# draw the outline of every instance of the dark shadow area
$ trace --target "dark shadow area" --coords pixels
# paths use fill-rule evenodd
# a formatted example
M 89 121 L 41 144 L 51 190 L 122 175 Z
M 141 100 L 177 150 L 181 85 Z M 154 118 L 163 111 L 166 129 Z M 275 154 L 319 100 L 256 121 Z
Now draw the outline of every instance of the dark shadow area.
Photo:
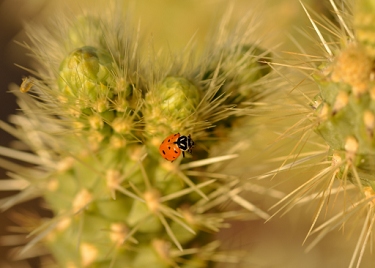
M 29 75 L 26 71 L 15 65 L 15 63 L 25 67 L 29 67 L 30 57 L 27 56 L 28 51 L 14 41 L 22 42 L 27 42 L 27 38 L 23 31 L 23 24 L 31 21 L 38 16 L 45 6 L 44 1 L 14 0 L 0 0 L 0 120 L 8 122 L 9 115 L 17 113 L 17 106 L 15 96 L 9 92 L 9 84 L 14 83 L 20 85 L 23 77 Z M 11 219 L 14 212 L 22 213 L 24 211 L 28 211 L 39 214 L 40 200 L 34 200 L 18 206 L 9 211 L 2 212 L 0 216 L 0 237 L 5 236 L 10 234 L 11 226 L 18 225 Z M 12 264 L 10 256 L 12 246 L 8 247 L 0 246 L 0 267 L 17 267 L 16 263 Z M 0 129 L 0 146 L 9 147 L 15 138 Z M 40 263 L 36 257 L 28 261 L 30 267 L 40 267 Z M 5 179 L 7 177 L 5 168 L 0 167 L 0 180 Z M 0 191 L 0 199 L 15 193 L 16 192 L 6 192 Z

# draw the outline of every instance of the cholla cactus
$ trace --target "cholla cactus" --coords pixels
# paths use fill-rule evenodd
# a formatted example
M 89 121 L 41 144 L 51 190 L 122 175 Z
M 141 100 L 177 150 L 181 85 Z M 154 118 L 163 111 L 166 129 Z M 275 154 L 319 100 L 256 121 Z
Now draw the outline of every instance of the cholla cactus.
M 181 55 L 169 62 L 159 58 L 144 60 L 139 53 L 139 39 L 134 36 L 128 23 L 122 20 L 122 15 L 114 12 L 108 17 L 102 10 L 100 15 L 91 14 L 60 22 L 59 29 L 27 29 L 33 44 L 30 48 L 41 65 L 20 89 L 28 94 L 16 93 L 24 114 L 11 117 L 12 126 L 1 121 L 1 127 L 25 143 L 31 153 L 2 149 L 1 154 L 31 163 L 35 166 L 13 166 L 8 167 L 19 194 L 2 200 L 0 205 L 3 210 L 21 202 L 41 196 L 54 216 L 32 231 L 33 239 L 24 247 L 23 252 L 42 245 L 47 247 L 60 267 L 207 267 L 217 261 L 235 261 L 236 257 L 221 253 L 214 234 L 227 225 L 224 220 L 241 217 L 243 211 L 250 210 L 264 218 L 268 216 L 238 195 L 243 189 L 238 178 L 220 173 L 220 163 L 234 158 L 237 154 L 215 155 L 211 150 L 227 138 L 233 127 L 248 113 L 252 103 L 265 95 L 261 80 L 270 70 L 264 62 L 269 59 L 269 53 L 249 41 L 253 30 L 252 25 L 242 24 L 231 34 L 220 28 L 206 52 L 196 62 L 192 62 L 194 51 Z M 165 137 L 178 132 L 184 135 L 191 134 L 196 144 L 193 156 L 181 157 L 172 163 L 164 160 L 157 149 Z M 218 206 L 229 199 L 241 205 L 243 209 L 223 211 Z
M 349 266 L 359 266 L 367 244 L 373 232 L 373 225 L 375 220 L 374 205 L 375 192 L 374 161 L 374 133 L 375 121 L 374 98 L 374 33 L 375 10 L 373 1 L 357 0 L 353 9 L 347 1 L 342 1 L 346 4 L 337 6 L 334 0 L 330 0 L 331 6 L 334 11 L 339 27 L 325 19 L 318 20 L 302 5 L 319 39 L 318 47 L 323 51 L 324 55 L 312 56 L 311 52 L 303 51 L 307 55 L 303 62 L 298 63 L 299 69 L 308 70 L 307 77 L 317 85 L 319 90 L 304 93 L 302 100 L 306 104 L 306 97 L 310 98 L 309 105 L 299 105 L 299 121 L 285 133 L 285 137 L 292 135 L 298 135 L 297 143 L 293 147 L 293 151 L 289 153 L 281 168 L 270 173 L 273 177 L 275 173 L 295 169 L 303 170 L 311 176 L 305 178 L 299 187 L 293 191 L 277 204 L 282 209 L 289 209 L 298 204 L 309 203 L 318 198 L 318 208 L 311 227 L 306 238 L 314 234 L 318 234 L 316 238 L 307 249 L 310 249 L 329 232 L 345 224 L 350 225 L 350 221 L 357 222 L 360 214 L 365 212 L 366 217 L 363 222 L 363 228 L 361 232 Z M 319 225 L 319 217 L 330 204 L 331 199 L 335 206 L 339 206 L 339 200 L 343 200 L 342 211 Z M 292 113 L 296 114 L 296 105 Z M 341 192 L 343 199 L 338 196 Z M 338 9 L 343 7 L 347 10 Z

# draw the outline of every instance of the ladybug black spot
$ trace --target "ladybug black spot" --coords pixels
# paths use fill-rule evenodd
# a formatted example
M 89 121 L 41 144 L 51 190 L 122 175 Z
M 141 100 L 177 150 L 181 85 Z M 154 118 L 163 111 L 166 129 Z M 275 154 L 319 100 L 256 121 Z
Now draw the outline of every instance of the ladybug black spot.
M 171 148 L 169 145 L 168 147 L 169 151 Z
M 163 154 L 165 155 L 166 154 L 164 150 L 162 150 Z

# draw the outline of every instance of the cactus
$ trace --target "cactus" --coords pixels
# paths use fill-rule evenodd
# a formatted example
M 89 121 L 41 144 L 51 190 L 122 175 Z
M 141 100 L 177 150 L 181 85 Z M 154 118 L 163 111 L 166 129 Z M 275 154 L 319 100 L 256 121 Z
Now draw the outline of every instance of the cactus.
M 375 217 L 374 210 L 374 140 L 374 128 L 375 124 L 373 68 L 374 64 L 374 6 L 373 1 L 361 0 L 355 1 L 354 9 L 345 1 L 345 5 L 336 5 L 335 1 L 330 1 L 338 26 L 322 18 L 307 9 L 303 3 L 302 6 L 310 21 L 318 39 L 314 41 L 323 53 L 313 55 L 310 51 L 304 49 L 305 58 L 301 61 L 288 65 L 305 71 L 305 79 L 313 81 L 316 86 L 313 90 L 304 92 L 302 97 L 293 108 L 299 107 L 299 120 L 282 135 L 288 139 L 295 134 L 296 140 L 280 168 L 269 173 L 268 176 L 280 175 L 284 172 L 297 169 L 314 175 L 301 176 L 302 183 L 274 206 L 279 211 L 288 210 L 297 205 L 314 202 L 318 203 L 314 218 L 305 240 L 309 240 L 309 236 L 316 236 L 306 250 L 310 250 L 330 232 L 341 226 L 350 226 L 360 218 L 364 223 L 348 267 L 359 267 L 372 232 Z M 322 222 L 323 215 L 336 209 L 339 205 L 341 211 Z M 306 106 L 306 98 L 311 101 Z
M 13 162 L 0 158 L 0 165 L 8 169 L 9 179 L 0 182 L 0 190 L 19 190 L 17 194 L 0 200 L 0 209 L 5 210 L 30 199 L 40 197 L 53 216 L 44 218 L 29 214 L 12 216 L 28 233 L 28 243 L 18 252 L 21 259 L 29 253 L 50 254 L 57 267 L 214 267 L 221 261 L 226 268 L 229 262 L 240 268 L 243 253 L 225 250 L 217 233 L 228 226 L 228 221 L 254 218 L 279 222 L 243 196 L 246 191 L 258 192 L 266 203 L 269 197 L 280 199 L 271 209 L 278 208 L 274 215 L 304 204 L 316 204 L 315 213 L 304 242 L 309 242 L 306 251 L 311 250 L 329 233 L 343 226 L 348 230 L 360 223 L 361 229 L 353 229 L 355 245 L 348 267 L 360 267 L 371 240 L 375 218 L 374 137 L 375 120 L 374 95 L 374 2 L 369 0 L 343 1 L 328 0 L 333 17 L 323 17 L 300 3 L 312 27 L 314 37 L 306 43 L 298 32 L 293 37 L 301 51 L 289 53 L 294 58 L 278 59 L 282 64 L 273 63 L 271 49 L 264 47 L 251 14 L 233 27 L 226 16 L 217 30 L 209 36 L 203 52 L 190 45 L 173 56 L 145 47 L 142 27 L 135 31 L 120 5 L 70 18 L 61 17 L 57 28 L 27 28 L 32 44 L 27 46 L 40 64 L 19 86 L 12 86 L 22 112 L 10 118 L 11 124 L 0 122 L 0 127 L 23 142 L 23 146 L 12 149 L 0 147 L 0 154 L 25 163 Z M 158 150 L 165 138 L 177 133 L 191 137 L 195 143 L 192 154 L 186 153 L 172 162 L 165 160 Z M 260 141 L 238 160 L 242 165 L 239 171 L 225 170 L 225 166 L 250 144 L 254 144 Z M 286 183 L 292 190 L 285 194 L 278 191 L 279 183 L 276 179 L 287 182 L 290 177 L 299 179 L 298 186 Z M 274 77 L 270 69 L 277 69 L 277 73 L 292 85 L 285 94 L 285 83 Z M 284 133 L 269 147 L 269 139 L 279 132 Z M 247 258 L 257 265 L 256 256 L 248 250 Z M 249 154 L 256 163 L 249 173 Z M 272 255 L 272 247 L 267 247 L 267 256 Z M 297 226 L 302 228 L 303 222 L 300 216 Z M 291 267 L 286 263 L 278 263 L 279 267 Z M 268 181 L 261 180 L 272 176 L 271 187 Z M 249 118 L 248 114 L 255 114 L 258 118 Z
M 212 36 L 214 41 L 196 64 L 187 65 L 188 56 L 183 54 L 169 64 L 156 56 L 152 63 L 144 64 L 138 50 L 138 41 L 127 24 L 120 20 L 123 16 L 99 16 L 89 14 L 58 24 L 67 28 L 56 30 L 28 29 L 33 45 L 29 46 L 41 67 L 21 87 L 22 94 L 15 92 L 19 99 L 19 104 L 24 113 L 13 117 L 11 125 L 1 121 L 1 127 L 23 142 L 30 152 L 21 152 L 15 149 L 0 151 L 3 155 L 25 161 L 31 165 L 6 165 L 20 192 L 1 201 L 0 205 L 3 210 L 35 197 L 41 197 L 54 216 L 49 219 L 36 219 L 31 233 L 32 239 L 20 253 L 43 246 L 49 250 L 58 267 L 211 267 L 214 262 L 239 260 L 234 255 L 220 251 L 220 245 L 214 234 L 227 225 L 224 221 L 241 217 L 246 209 L 266 219 L 267 215 L 238 195 L 243 190 L 239 178 L 220 173 L 220 164 L 236 157 L 234 153 L 222 155 L 213 152 L 229 135 L 253 107 L 248 104 L 260 100 L 266 93 L 260 80 L 271 71 L 265 62 L 270 60 L 270 51 L 261 49 L 257 43 L 248 43 L 252 25 L 239 24 L 238 30 L 242 35 L 231 34 Z M 181 157 L 172 163 L 164 160 L 157 149 L 165 137 L 178 132 L 185 135 L 191 134 L 196 144 L 192 156 Z M 219 205 L 228 200 L 241 204 L 242 208 L 223 210 Z

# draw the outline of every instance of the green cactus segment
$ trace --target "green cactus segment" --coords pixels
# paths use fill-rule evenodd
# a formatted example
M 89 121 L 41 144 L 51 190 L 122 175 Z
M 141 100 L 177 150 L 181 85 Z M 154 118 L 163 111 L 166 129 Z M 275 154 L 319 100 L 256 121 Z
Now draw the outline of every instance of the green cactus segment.
M 138 164 L 125 156 L 116 155 L 112 160 L 109 152 L 105 152 L 90 156 L 84 155 L 77 159 L 68 159 L 66 167 L 52 176 L 49 189 L 45 194 L 45 199 L 57 216 L 54 220 L 53 228 L 46 241 L 61 267 L 125 267 L 143 267 L 147 264 L 153 267 L 168 267 L 175 266 L 178 260 L 170 254 L 176 250 L 176 243 L 187 249 L 191 243 L 196 246 L 203 245 L 213 239 L 210 235 L 205 235 L 193 222 L 189 223 L 189 218 L 193 219 L 194 215 L 186 211 L 182 206 L 191 205 L 197 201 L 195 194 L 187 195 L 165 202 L 159 202 L 162 195 L 173 194 L 187 187 L 174 176 L 165 176 L 166 172 L 163 168 L 147 167 L 147 173 L 150 179 L 151 190 L 146 186 Z M 172 240 L 166 233 L 166 225 L 172 231 L 178 242 Z M 107 169 L 107 173 L 103 175 L 99 170 L 102 165 L 113 169 Z M 130 184 L 139 191 L 131 190 Z M 111 197 L 115 191 L 115 199 Z M 203 261 L 207 266 L 209 261 Z M 193 265 L 190 267 L 203 267 Z
M 173 133 L 182 132 L 189 127 L 188 122 L 195 122 L 194 114 L 200 101 L 201 94 L 198 88 L 191 82 L 185 78 L 181 77 L 173 77 L 171 76 L 164 79 L 153 87 L 147 94 L 145 99 L 147 105 L 144 112 L 145 130 L 146 134 L 150 137 L 158 136 L 159 138 L 163 138 Z
M 134 258 L 131 254 L 123 254 L 120 247 L 122 240 L 127 236 L 127 228 L 121 223 L 116 223 L 97 216 L 93 213 L 85 212 L 68 219 L 64 219 L 59 223 L 57 228 L 49 235 L 47 243 L 54 253 L 61 267 L 110 267 L 111 260 L 116 258 L 117 263 L 122 263 L 122 266 L 116 264 L 112 267 L 123 267 L 123 264 L 130 261 Z
M 375 57 L 375 5 L 374 1 L 370 0 L 357 0 L 356 2 L 354 16 L 354 24 L 356 39 L 366 48 L 367 52 L 373 60 Z
M 166 244 L 172 244 L 164 238 L 167 238 L 164 227 L 157 216 L 159 209 L 158 199 L 161 193 L 157 190 L 145 191 L 144 181 L 139 174 L 138 165 L 124 155 L 111 156 L 109 152 L 90 156 L 84 155 L 77 160 L 71 159 L 67 163 L 66 168 L 52 176 L 49 188 L 44 197 L 56 215 L 58 215 L 54 221 L 54 228 L 49 234 L 46 241 L 61 267 L 111 267 L 124 267 L 125 263 L 131 267 L 142 267 L 145 262 L 154 267 L 169 267 L 168 263 L 165 259 L 157 249 L 152 241 L 164 239 Z M 182 184 L 173 177 L 169 177 L 168 183 L 163 180 L 163 184 L 153 183 L 154 186 L 163 190 L 162 186 L 170 190 L 172 184 L 179 187 L 172 187 L 173 192 L 183 188 Z M 138 189 L 145 192 L 144 197 L 146 203 L 141 201 L 143 197 L 134 198 L 138 195 L 121 194 L 119 188 L 131 194 L 132 190 L 125 190 L 130 182 Z M 114 168 L 107 170 L 106 174 L 97 173 L 101 165 Z M 137 231 L 133 235 L 129 234 L 135 227 Z M 95 164 L 102 157 L 99 165 Z M 116 198 L 111 198 L 114 191 Z M 124 174 L 129 174 L 129 177 L 124 177 Z M 136 251 L 130 250 L 136 246 Z
M 366 49 L 363 46 L 351 44 L 339 54 L 331 66 L 325 69 L 324 75 L 328 69 L 332 72 L 327 76 L 316 76 L 315 78 L 320 88 L 319 100 L 320 104 L 317 108 L 316 113 L 318 124 L 315 131 L 322 136 L 332 150 L 347 152 L 343 159 L 347 159 L 357 167 L 358 172 L 362 174 L 361 181 L 364 185 L 374 184 L 375 180 L 375 176 L 368 176 L 372 172 L 368 168 L 375 160 L 375 135 L 374 131 L 375 123 L 375 94 L 374 96 L 375 85 L 370 78 L 372 74 L 372 61 L 366 53 Z

